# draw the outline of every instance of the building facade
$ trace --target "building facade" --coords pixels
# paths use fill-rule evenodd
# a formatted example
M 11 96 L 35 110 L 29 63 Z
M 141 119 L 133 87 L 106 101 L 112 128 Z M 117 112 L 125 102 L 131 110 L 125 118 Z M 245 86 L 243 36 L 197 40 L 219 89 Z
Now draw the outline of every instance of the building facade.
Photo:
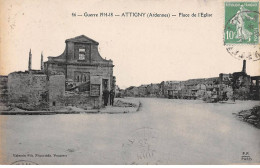
M 86 97 L 91 101 L 92 97 L 95 106 L 100 106 L 102 99 L 102 93 L 104 89 L 110 90 L 115 89 L 115 78 L 113 75 L 113 68 L 114 66 L 112 60 L 103 59 L 99 53 L 98 48 L 99 43 L 92 39 L 84 35 L 83 35 L 65 40 L 66 47 L 63 53 L 59 56 L 54 57 L 49 55 L 48 61 L 44 62 L 44 67 L 46 75 L 57 74 L 64 74 L 66 81 L 66 91 L 71 91 L 75 90 L 79 92 L 84 93 L 84 97 Z
M 100 55 L 98 51 L 98 47 L 99 43 L 83 35 L 75 37 L 65 40 L 66 46 L 64 52 L 59 56 L 55 57 L 49 56 L 47 62 L 44 62 L 44 67 L 47 74 L 57 73 L 61 73 L 65 75 L 66 83 L 66 89 L 69 89 L 84 84 L 86 85 L 82 91 L 89 91 L 91 96 L 91 89 L 100 87 L 99 92 L 99 96 L 104 88 L 112 89 L 113 81 L 113 68 L 114 66 L 112 60 L 103 59 Z M 96 94 L 93 89 L 92 95 Z

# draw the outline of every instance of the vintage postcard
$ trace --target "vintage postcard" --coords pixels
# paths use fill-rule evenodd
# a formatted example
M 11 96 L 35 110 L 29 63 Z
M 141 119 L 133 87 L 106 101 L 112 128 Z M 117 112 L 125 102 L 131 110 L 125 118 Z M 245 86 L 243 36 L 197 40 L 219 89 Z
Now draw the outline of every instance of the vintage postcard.
M 134 0 L 130 1 L 118 0 L 22 0 L 0 0 L 0 165 L 176 165 L 260 165 L 260 92 L 259 88 L 260 74 L 259 12 L 259 0 Z

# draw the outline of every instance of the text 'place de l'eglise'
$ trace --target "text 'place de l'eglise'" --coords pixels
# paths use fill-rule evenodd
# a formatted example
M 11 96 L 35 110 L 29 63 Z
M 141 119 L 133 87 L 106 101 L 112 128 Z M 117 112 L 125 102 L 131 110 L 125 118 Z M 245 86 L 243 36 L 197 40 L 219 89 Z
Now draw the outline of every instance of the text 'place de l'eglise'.
M 242 66 L 242 71 L 226 74 L 220 73 L 218 77 L 209 78 L 193 79 L 185 81 L 163 81 L 159 83 L 137 86 L 132 86 L 124 90 L 119 88 L 116 84 L 115 76 L 113 76 L 113 64 L 112 60 L 107 60 L 102 58 L 98 51 L 98 47 L 99 43 L 84 35 L 65 40 L 66 47 L 63 53 L 59 56 L 53 57 L 49 56 L 47 61 L 43 63 L 43 55 L 41 55 L 41 66 L 40 70 L 33 70 L 31 67 L 33 57 L 30 49 L 29 56 L 28 70 L 23 72 L 21 71 L 11 73 L 7 76 L 0 76 L 0 83 L 1 97 L 0 102 L 4 104 L 26 110 L 55 110 L 65 106 L 76 106 L 85 109 L 89 109 L 102 108 L 104 103 L 104 90 L 115 91 L 115 95 L 118 97 L 130 96 L 135 97 L 152 97 L 188 99 L 202 99 L 208 102 L 224 101 L 234 99 L 246 100 L 250 99 L 255 100 L 259 100 L 259 84 L 260 76 L 251 76 L 246 73 L 246 62 L 244 59 Z

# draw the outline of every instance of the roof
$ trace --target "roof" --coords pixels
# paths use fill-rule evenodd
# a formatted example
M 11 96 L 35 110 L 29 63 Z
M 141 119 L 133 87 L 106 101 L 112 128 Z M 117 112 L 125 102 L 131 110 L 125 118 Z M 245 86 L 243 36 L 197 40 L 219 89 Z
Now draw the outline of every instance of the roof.
M 69 42 L 67 41 L 73 42 L 88 43 L 90 43 L 98 45 L 99 43 L 96 41 L 84 35 L 81 35 L 79 36 L 65 40 L 65 42 Z
M 260 76 L 251 76 L 251 79 L 260 79 Z

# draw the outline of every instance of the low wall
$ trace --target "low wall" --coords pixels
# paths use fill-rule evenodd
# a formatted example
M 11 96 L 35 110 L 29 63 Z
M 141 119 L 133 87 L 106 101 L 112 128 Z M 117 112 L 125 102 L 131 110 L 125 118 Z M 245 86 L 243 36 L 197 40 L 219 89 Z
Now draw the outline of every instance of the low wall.
M 56 108 L 63 106 L 62 102 L 58 101 L 64 97 L 65 91 L 65 75 L 53 75 L 48 77 L 44 74 L 35 74 L 28 72 L 15 72 L 8 75 L 8 99 L 9 104 L 25 110 L 34 110 L 32 111 L 41 110 L 49 110 L 53 106 Z
M 100 97 L 91 97 L 89 96 L 89 92 L 80 93 L 70 92 L 66 92 L 65 96 L 62 98 L 61 98 L 60 102 L 61 102 L 66 106 L 74 106 L 85 109 L 92 109 L 99 108 L 101 105 L 101 101 L 102 101 Z
M 8 75 L 8 95 L 9 103 L 14 105 L 20 108 L 30 110 L 42 109 L 46 109 L 47 107 L 47 99 L 47 76 L 43 74 L 18 73 L 12 73 Z

